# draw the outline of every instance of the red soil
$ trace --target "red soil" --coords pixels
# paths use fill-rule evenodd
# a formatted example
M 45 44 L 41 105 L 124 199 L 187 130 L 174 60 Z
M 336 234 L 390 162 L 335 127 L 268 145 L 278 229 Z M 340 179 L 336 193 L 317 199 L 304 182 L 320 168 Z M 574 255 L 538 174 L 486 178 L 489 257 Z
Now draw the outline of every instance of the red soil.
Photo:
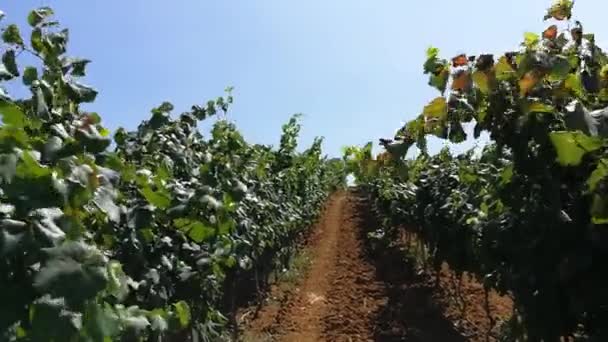
M 446 265 L 440 274 L 440 286 L 436 287 L 432 275 L 418 272 L 396 251 L 369 252 L 366 246 L 365 234 L 374 223 L 364 200 L 352 192 L 340 192 L 331 197 L 328 207 L 305 247 L 310 255 L 311 263 L 309 269 L 293 288 L 287 289 L 274 285 L 269 294 L 270 301 L 259 310 L 251 321 L 243 323 L 245 341 L 437 341 L 446 342 L 495 340 L 487 332 L 491 330 L 492 324 L 486 313 L 483 287 L 473 279 L 464 279 L 458 288 L 460 296 L 455 295 L 457 288 L 452 280 L 452 273 Z M 511 299 L 491 293 L 489 297 L 489 305 L 495 322 L 509 318 L 512 308 Z M 453 299 L 460 298 L 460 302 Z

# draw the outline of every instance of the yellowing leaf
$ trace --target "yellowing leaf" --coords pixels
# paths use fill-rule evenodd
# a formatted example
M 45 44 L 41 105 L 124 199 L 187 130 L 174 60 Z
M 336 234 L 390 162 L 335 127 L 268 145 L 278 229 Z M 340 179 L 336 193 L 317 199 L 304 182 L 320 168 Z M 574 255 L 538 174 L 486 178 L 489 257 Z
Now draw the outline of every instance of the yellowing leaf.
M 546 29 L 543 33 L 543 38 L 552 40 L 556 38 L 557 37 L 558 29 L 556 25 L 552 25 Z
M 540 102 L 534 102 L 527 104 L 527 105 L 525 109 L 527 113 L 553 113 L 555 110 L 553 106 Z
M 545 19 L 553 18 L 557 20 L 561 20 L 570 19 L 572 12 L 572 8 L 574 3 L 573 0 L 554 0 L 553 5 L 549 8 L 546 17 L 545 15 Z
M 602 147 L 602 140 L 598 138 L 589 136 L 579 131 L 574 132 L 564 131 L 550 133 L 550 139 L 557 153 L 557 160 L 561 166 L 576 166 L 580 164 L 584 155 L 590 152 L 597 150 Z
M 587 181 L 588 189 L 590 191 L 594 191 L 601 180 L 605 179 L 608 175 L 608 159 L 601 159 L 598 164 L 596 169 L 592 173 Z
M 427 54 L 427 58 L 429 59 L 437 57 L 440 51 L 438 48 L 432 46 L 428 48 L 426 54 Z
M 472 81 L 470 72 L 466 71 L 462 71 L 457 74 L 454 77 L 452 81 L 452 90 L 454 90 L 466 92 L 470 90 L 472 85 Z
M 494 58 L 492 54 L 481 54 L 477 59 L 475 64 L 475 68 L 480 71 L 484 71 L 485 72 L 490 70 L 494 65 Z
M 497 80 L 501 81 L 510 79 L 514 77 L 515 75 L 515 71 L 512 66 L 509 62 L 506 56 L 502 56 L 499 60 L 495 67 L 496 77 Z
M 482 93 L 486 94 L 490 92 L 490 91 L 493 87 L 493 82 L 494 74 L 489 72 L 485 72 L 477 70 L 472 74 L 472 78 L 475 84 L 480 90 Z
M 424 117 L 428 119 L 435 119 L 444 120 L 447 116 L 447 109 L 448 111 L 447 103 L 444 97 L 438 97 L 425 106 L 423 112 Z
M 462 54 L 458 56 L 457 56 L 452 59 L 452 65 L 455 67 L 463 66 L 468 65 L 469 62 L 467 57 L 466 54 Z
M 601 89 L 598 95 L 599 100 L 603 102 L 608 102 L 608 88 L 604 88 L 602 89 Z
M 602 67 L 600 71 L 600 77 L 605 80 L 608 80 L 608 64 Z
M 535 70 L 532 70 L 528 72 L 519 80 L 520 96 L 525 96 L 537 85 L 540 80 L 542 75 L 539 71 Z
M 471 89 L 472 81 L 470 72 L 466 71 L 462 71 L 455 75 L 452 82 L 452 90 L 454 90 L 466 92 L 470 90 Z
M 540 40 L 540 36 L 536 34 L 531 32 L 526 32 L 524 35 L 524 46 L 530 49 L 531 49 L 537 46 Z
M 191 319 L 191 313 L 190 309 L 188 305 L 185 301 L 180 301 L 172 305 L 174 306 L 176 315 L 182 328 L 183 328 L 187 327 L 190 323 Z

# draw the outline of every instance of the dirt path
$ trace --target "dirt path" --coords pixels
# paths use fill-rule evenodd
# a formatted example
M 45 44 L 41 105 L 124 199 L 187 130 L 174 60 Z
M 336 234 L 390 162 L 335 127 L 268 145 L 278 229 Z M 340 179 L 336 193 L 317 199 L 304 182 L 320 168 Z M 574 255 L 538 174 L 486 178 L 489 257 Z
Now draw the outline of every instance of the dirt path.
M 269 295 L 273 300 L 263 306 L 254 319 L 247 324 L 245 342 L 285 341 L 292 342 L 325 341 L 430 341 L 456 342 L 467 341 L 442 314 L 435 302 L 433 291 L 427 281 L 420 280 L 401 260 L 389 255 L 370 257 L 365 248 L 364 234 L 373 223 L 366 214 L 366 204 L 353 193 L 341 192 L 331 198 L 325 213 L 318 224 L 308 244 L 307 253 L 310 258 L 310 265 L 304 277 L 290 290 L 274 288 Z

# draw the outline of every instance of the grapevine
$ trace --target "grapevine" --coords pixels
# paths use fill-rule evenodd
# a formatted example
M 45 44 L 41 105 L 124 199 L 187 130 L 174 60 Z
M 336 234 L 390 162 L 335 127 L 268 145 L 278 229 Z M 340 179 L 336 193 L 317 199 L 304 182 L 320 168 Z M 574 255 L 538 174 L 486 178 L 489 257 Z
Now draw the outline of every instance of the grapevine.
M 95 101 L 97 91 L 83 82 L 90 60 L 67 56 L 69 32 L 53 20 L 53 9 L 46 7 L 33 10 L 26 19 L 32 30 L 29 39 L 24 38 L 16 24 L 5 25 L 2 31 L 0 87 L 0 222 L 0 341 L 215 341 L 228 337 L 233 312 L 236 284 L 254 278 L 258 284 L 268 268 L 279 267 L 305 229 L 313 224 L 327 195 L 344 182 L 341 163 L 328 160 L 321 151 L 322 139 L 317 139 L 308 149 L 298 153 L 296 141 L 300 128 L 297 116 L 284 125 L 279 149 L 248 143 L 224 114 L 216 121 L 208 138 L 197 131 L 197 123 L 228 111 L 233 99 L 230 93 L 173 117 L 171 103 L 162 103 L 133 131 L 120 128 L 113 134 L 101 125 L 101 115 L 83 110 L 81 104 Z M 11 98 L 5 86 L 17 87 L 20 80 L 32 95 L 22 99 Z M 20 66 L 20 54 L 33 55 L 40 65 Z
M 520 50 L 501 55 L 457 56 L 451 59 L 442 59 L 437 48 L 428 49 L 424 70 L 430 77 L 429 83 L 442 94 L 430 102 L 416 119 L 405 125 L 393 139 L 382 139 L 381 143 L 392 158 L 370 158 L 346 153 L 346 162 L 358 170 L 359 182 L 370 194 L 378 215 L 390 218 L 379 235 L 391 239 L 397 226 L 405 224 L 423 240 L 436 265 L 446 262 L 457 272 L 474 274 L 489 288 L 514 297 L 516 312 L 503 336 L 532 341 L 556 341 L 575 337 L 582 340 L 606 340 L 607 298 L 603 290 L 608 284 L 602 266 L 607 257 L 606 248 L 606 147 L 605 113 L 608 107 L 607 56 L 595 43 L 595 36 L 585 31 L 581 23 L 571 19 L 573 2 L 559 0 L 550 7 L 544 19 L 555 21 L 542 34 L 526 33 Z M 475 123 L 475 137 L 487 131 L 493 141 L 479 154 L 473 151 L 455 157 L 445 150 L 434 157 L 424 153 L 415 160 L 403 160 L 407 152 L 415 144 L 426 153 L 426 136 L 431 135 L 457 143 L 466 139 L 463 123 Z M 568 28 L 559 29 L 560 22 L 568 21 Z

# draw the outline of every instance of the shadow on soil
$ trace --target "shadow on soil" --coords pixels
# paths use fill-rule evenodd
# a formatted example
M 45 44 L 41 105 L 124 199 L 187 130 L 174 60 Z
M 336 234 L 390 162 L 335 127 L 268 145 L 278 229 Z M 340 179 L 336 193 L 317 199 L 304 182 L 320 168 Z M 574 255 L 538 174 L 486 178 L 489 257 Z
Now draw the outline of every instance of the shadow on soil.
M 366 234 L 380 226 L 373 214 L 364 194 L 359 192 L 354 192 L 351 198 L 354 202 L 354 214 L 353 220 L 358 223 L 361 228 L 361 238 L 367 242 L 367 256 L 376 269 L 378 280 L 386 284 L 388 300 L 375 316 L 376 321 L 371 323 L 375 327 L 374 340 L 390 342 L 394 341 L 447 342 L 463 342 L 467 340 L 456 331 L 451 322 L 442 316 L 441 311 L 433 299 L 434 287 L 431 281 L 423 276 L 417 275 L 413 263 L 405 256 L 404 252 L 396 248 L 372 248 Z

